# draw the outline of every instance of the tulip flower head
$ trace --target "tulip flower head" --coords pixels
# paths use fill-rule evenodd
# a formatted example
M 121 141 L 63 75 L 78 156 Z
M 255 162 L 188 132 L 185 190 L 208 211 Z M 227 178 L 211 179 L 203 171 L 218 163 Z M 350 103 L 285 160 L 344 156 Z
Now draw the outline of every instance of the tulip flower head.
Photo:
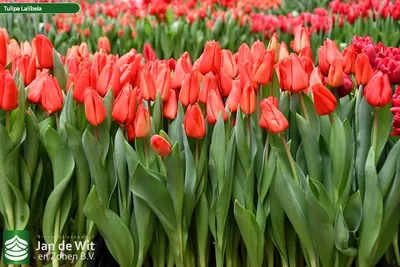
M 246 83 L 245 87 L 242 93 L 240 105 L 241 105 L 241 108 L 244 114 L 249 115 L 253 114 L 256 110 L 256 95 L 255 90 L 251 83 L 249 82 L 247 83 Z
M 40 34 L 35 37 L 34 43 L 36 50 L 36 52 L 37 60 L 39 64 L 39 68 L 44 69 L 52 69 L 53 67 L 53 56 L 52 58 L 53 50 L 53 46 L 49 39 L 45 36 Z
M 309 78 L 307 73 L 304 69 L 298 56 L 292 53 L 290 56 L 282 60 L 279 64 L 279 83 L 281 89 L 293 92 L 299 92 L 303 90 L 308 88 L 308 84 Z
M 198 101 L 199 89 L 199 80 L 198 76 L 196 72 L 191 72 L 187 74 L 186 74 L 183 81 L 182 87 L 179 94 L 179 100 L 184 106 L 188 106 L 189 104 L 193 104 Z
M 208 95 L 207 108 L 207 119 L 210 124 L 215 124 L 217 121 L 219 115 L 221 112 L 224 120 L 225 121 L 226 121 L 228 117 L 227 113 L 225 109 L 220 95 L 215 90 L 211 90 Z
M 184 128 L 187 136 L 197 139 L 199 139 L 203 138 L 206 132 L 206 127 L 204 118 L 201 110 L 199 105 L 196 103 L 192 105 L 189 105 L 186 111 L 185 117 L 184 120 Z
M 5 111 L 11 111 L 17 108 L 18 106 L 18 90 L 15 83 L 13 76 L 8 72 L 4 72 L 0 74 L 0 109 L 4 110 Z
M 98 49 L 99 51 L 103 51 L 108 54 L 111 52 L 111 46 L 109 41 L 107 37 L 105 36 L 103 37 L 99 37 L 98 42 Z
M 311 89 L 313 96 L 314 104 L 316 111 L 319 115 L 326 115 L 332 113 L 335 109 L 336 107 L 337 101 L 334 95 L 330 92 L 328 88 L 321 84 L 316 84 L 311 87 Z
M 151 120 L 149 112 L 143 105 L 144 104 L 140 104 L 137 111 L 135 121 L 135 129 L 136 137 L 140 138 L 148 136 L 151 130 Z
M 284 116 L 275 105 L 273 100 L 269 98 L 262 100 L 260 105 L 262 112 L 261 118 L 259 123 L 261 127 L 269 131 L 270 133 L 275 134 L 281 133 L 285 131 L 289 126 L 289 124 L 287 120 Z
M 156 154 L 160 156 L 160 157 L 164 157 L 169 155 L 171 151 L 171 145 L 166 139 L 159 135 L 153 135 L 150 140 L 152 149 L 156 152 Z
M 364 86 L 369 82 L 373 75 L 373 71 L 371 66 L 369 60 L 368 56 L 364 53 L 360 53 L 362 54 L 357 55 L 355 63 L 355 77 L 358 85 L 364 85 Z
M 371 106 L 376 107 L 383 107 L 388 104 L 392 97 L 392 92 L 387 74 L 383 74 L 382 72 L 378 71 L 373 76 L 366 86 L 364 90 L 364 95 L 367 101 Z
M 136 115 L 137 97 L 137 88 L 133 89 L 130 85 L 126 85 L 122 90 L 115 101 L 112 112 L 112 116 L 115 121 L 122 125 L 131 124 L 134 120 Z
M 205 46 L 203 53 L 200 58 L 199 67 L 199 71 L 204 75 L 208 73 L 209 72 L 213 72 L 214 74 L 218 73 L 221 67 L 221 50 L 220 45 L 218 42 L 214 41 L 208 41 Z
M 92 88 L 88 88 L 85 93 L 85 111 L 86 117 L 89 123 L 94 126 L 97 126 L 103 123 L 106 118 L 106 109 L 103 100 L 99 94 Z
M 300 53 L 304 47 L 310 47 L 310 39 L 309 35 L 307 31 L 303 26 L 300 26 L 296 29 L 295 34 L 294 41 L 291 42 L 291 46 L 293 50 L 297 53 Z

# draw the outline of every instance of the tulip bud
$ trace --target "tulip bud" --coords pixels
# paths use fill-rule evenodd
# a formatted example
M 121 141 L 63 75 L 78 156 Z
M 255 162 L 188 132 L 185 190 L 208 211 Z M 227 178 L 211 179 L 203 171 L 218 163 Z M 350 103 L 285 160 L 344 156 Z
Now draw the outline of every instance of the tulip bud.
M 0 64 L 3 68 L 6 67 L 7 63 L 7 42 L 8 36 L 6 36 L 4 32 L 1 29 L 0 31 Z
M 335 110 L 337 102 L 337 101 L 334 95 L 330 92 L 328 88 L 327 88 L 321 84 L 316 84 L 311 87 L 311 89 L 313 94 L 314 104 L 316 111 L 319 115 L 326 115 L 331 113 Z
M 221 59 L 221 67 L 226 73 L 232 79 L 236 77 L 238 73 L 238 70 L 237 65 L 234 58 L 230 50 L 228 50 L 225 49 L 221 51 L 222 58 Z
M 172 88 L 175 89 L 179 89 L 182 85 L 183 80 L 186 74 L 190 72 L 192 69 L 192 67 L 189 56 L 187 52 L 185 52 L 178 60 L 175 68 L 173 80 L 172 78 Z
M 269 83 L 272 80 L 274 68 L 274 57 L 275 59 L 274 51 L 268 51 L 263 54 L 264 55 L 259 55 L 259 57 L 255 62 L 253 66 L 252 76 L 253 78 L 253 82 L 254 82 L 260 85 L 265 85 Z
M 156 90 L 161 93 L 161 97 L 164 102 L 168 100 L 170 93 L 170 85 L 171 77 L 170 70 L 167 64 L 166 66 L 162 68 L 156 77 L 155 86 L 156 84 Z
M 151 130 L 151 120 L 150 115 L 148 111 L 143 105 L 144 104 L 140 104 L 137 111 L 135 121 L 135 127 L 136 137 L 140 138 L 148 136 Z
M 145 43 L 144 48 L 144 57 L 146 62 L 153 61 L 157 60 L 157 57 L 155 52 L 149 43 Z
M 222 67 L 220 71 L 217 75 L 217 78 L 219 90 L 222 97 L 227 97 L 229 94 L 232 88 L 232 78 L 227 74 L 223 68 Z
M 20 75 L 22 75 L 24 82 L 25 86 L 27 86 L 35 79 L 36 75 L 36 62 L 34 57 L 30 57 L 26 55 L 24 56 L 14 58 L 12 66 L 12 71 L 14 74 L 17 68 L 18 68 Z
M 355 71 L 355 66 L 356 52 L 354 46 L 351 44 L 343 50 L 343 58 L 344 72 L 347 74 L 354 73 Z
M 280 46 L 278 40 L 277 34 L 274 32 L 270 40 L 269 41 L 268 48 L 266 48 L 270 51 L 274 51 L 275 53 L 274 63 L 277 63 L 279 60 L 280 52 L 279 54 L 280 48 Z
M 281 43 L 279 47 L 279 62 L 288 57 L 289 57 L 289 52 L 287 46 L 285 42 L 281 42 Z
M 226 101 L 226 105 L 232 113 L 237 111 L 237 109 L 242 97 L 242 91 L 240 85 L 240 81 L 238 80 L 234 80 L 232 84 L 232 89 Z
M 296 29 L 295 34 L 294 41 L 291 42 L 291 46 L 292 48 L 296 53 L 300 53 L 303 48 L 309 46 L 310 46 L 310 39 L 309 35 L 307 31 L 303 26 L 300 26 Z
M 208 94 L 210 91 L 211 90 L 216 90 L 217 88 L 216 79 L 212 72 L 208 72 L 203 78 L 203 82 L 202 86 L 200 90 L 199 97 L 199 101 L 204 104 L 207 104 L 207 100 Z
M 222 113 L 224 121 L 226 121 L 228 117 L 227 113 L 224 107 L 222 100 L 220 96 L 215 90 L 211 90 L 209 93 L 208 97 L 207 106 L 207 118 L 209 123 L 211 124 L 215 124 L 217 120 L 220 113 Z
M 344 84 L 343 67 L 343 60 L 338 58 L 336 59 L 335 59 L 330 67 L 328 78 L 328 84 L 332 87 L 337 88 L 343 85 Z
M 134 121 L 136 114 L 137 94 L 137 90 L 133 90 L 131 86 L 129 85 L 124 87 L 120 93 L 115 101 L 112 112 L 112 116 L 114 120 L 118 123 L 122 125 L 130 124 Z
M 14 78 L 11 74 L 7 72 L 3 72 L 0 77 L 0 109 L 7 111 L 11 111 L 17 108 L 18 106 L 18 90 L 15 84 Z M 1 35 L 1 30 L 0 33 Z
M 48 114 L 52 114 L 57 112 L 61 110 L 63 105 L 63 95 L 57 80 L 52 76 L 48 76 L 44 83 L 40 103 L 42 107 Z
M 196 103 L 188 106 L 185 116 L 184 121 L 184 128 L 187 136 L 192 138 L 199 139 L 203 138 L 206 132 L 206 130 L 205 121 L 201 110 L 198 104 Z
M 177 95 L 176 90 L 170 89 L 170 94 L 166 102 L 164 103 L 163 108 L 163 116 L 168 119 L 170 119 L 172 120 L 176 118 L 177 114 L 178 105 L 177 100 Z
M 94 89 L 90 88 L 88 88 L 85 93 L 85 111 L 86 117 L 90 124 L 94 126 L 97 126 L 103 123 L 106 118 L 106 109 L 103 102 L 101 97 L 100 96 Z
M 293 92 L 299 92 L 303 90 L 308 88 L 308 79 L 309 81 L 308 75 L 304 69 L 302 65 L 298 56 L 293 54 L 283 60 L 279 64 L 279 83 L 281 89 Z
M 103 98 L 111 87 L 113 90 L 114 96 L 118 95 L 120 91 L 120 70 L 118 66 L 112 61 L 111 60 L 104 68 L 100 74 L 97 83 L 97 92 L 101 95 Z
M 364 90 L 364 95 L 367 101 L 371 106 L 376 107 L 383 107 L 388 104 L 392 97 L 392 92 L 387 74 L 383 74 L 382 72 L 378 71 L 373 76 L 366 86 Z
M 193 104 L 197 101 L 199 93 L 199 80 L 196 72 L 193 72 L 186 74 L 183 81 L 182 87 L 179 94 L 179 100 L 184 106 L 188 106 L 189 104 Z
M 256 61 L 261 57 L 263 57 L 265 53 L 265 47 L 264 43 L 259 40 L 255 41 L 251 47 L 251 52 L 253 60 Z
M 253 66 L 251 62 L 250 61 L 246 61 L 239 65 L 239 77 L 241 88 L 243 90 L 247 82 L 253 82 Z
M 370 65 L 368 56 L 364 53 L 360 53 L 362 54 L 357 55 L 355 63 L 355 76 L 357 84 L 358 85 L 363 85 L 365 86 L 371 79 L 373 75 L 373 71 L 371 65 Z
M 37 59 L 39 64 L 39 68 L 44 69 L 52 69 L 53 67 L 53 59 L 52 55 L 53 51 L 53 46 L 49 39 L 45 36 L 41 34 L 40 34 L 35 37 L 34 45 L 35 44 Z
M 85 93 L 87 88 L 90 87 L 90 81 L 89 70 L 85 68 L 79 72 L 75 82 L 74 87 L 73 96 L 75 100 L 79 103 L 83 104 L 85 101 Z
M 267 130 L 271 133 L 273 134 L 277 134 L 285 131 L 289 126 L 289 124 L 287 120 L 284 116 L 274 104 L 274 101 L 270 101 L 273 100 L 269 98 L 262 100 L 260 105 L 262 112 L 262 113 L 259 124 L 260 126 L 261 127 Z
M 215 74 L 218 73 L 221 67 L 221 50 L 220 45 L 218 42 L 212 41 L 208 41 L 205 46 L 203 53 L 200 58 L 199 67 L 199 71 L 204 75 L 211 71 Z
M 240 65 L 244 63 L 245 61 L 249 61 L 252 65 L 253 63 L 253 59 L 252 54 L 250 49 L 246 43 L 243 43 L 239 48 L 237 55 L 237 64 Z
M 159 135 L 154 135 L 153 137 L 152 135 L 150 142 L 151 142 L 151 146 L 155 153 L 161 157 L 164 157 L 169 155 L 171 151 L 171 144 L 161 136 Z
M 244 114 L 249 115 L 253 114 L 256 110 L 256 97 L 255 90 L 252 85 L 251 83 L 246 83 L 246 84 L 242 93 L 241 100 L 240 102 L 241 108 Z
M 98 42 L 98 49 L 99 51 L 103 51 L 107 54 L 109 54 L 111 51 L 111 46 L 109 41 L 107 37 L 105 36 L 103 37 L 99 37 Z

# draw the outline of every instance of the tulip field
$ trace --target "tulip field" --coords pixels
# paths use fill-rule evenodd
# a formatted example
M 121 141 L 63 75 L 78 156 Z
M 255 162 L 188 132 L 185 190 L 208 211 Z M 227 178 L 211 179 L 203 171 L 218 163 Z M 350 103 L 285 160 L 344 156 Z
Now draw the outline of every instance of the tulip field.
M 78 13 L 36 14 L 0 13 L 0 229 L 1 267 L 38 266 L 153 267 L 349 267 L 400 266 L 400 0 L 309 0 L 206 0 L 82 1 Z M 34 6 L 41 4 L 34 1 L 16 1 Z M 0 0 L 0 10 L 11 4 Z

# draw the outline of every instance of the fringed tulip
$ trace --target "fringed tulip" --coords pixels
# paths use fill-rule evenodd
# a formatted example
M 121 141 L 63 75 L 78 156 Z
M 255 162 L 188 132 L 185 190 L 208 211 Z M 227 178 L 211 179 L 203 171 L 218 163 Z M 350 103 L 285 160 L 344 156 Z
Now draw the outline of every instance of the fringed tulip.
M 331 113 L 335 110 L 337 102 L 337 101 L 334 95 L 330 92 L 328 88 L 327 88 L 321 84 L 316 84 L 311 87 L 311 88 L 313 95 L 314 104 L 316 111 L 319 115 L 326 115 Z
M 159 135 L 155 135 L 151 137 L 150 141 L 152 149 L 156 152 L 155 153 L 161 157 L 164 157 L 169 155 L 171 151 L 171 145 L 166 139 Z
M 90 124 L 94 126 L 97 126 L 103 123 L 106 118 L 106 109 L 102 99 L 98 93 L 93 89 L 89 87 L 86 91 L 85 96 L 85 111 L 86 117 Z
M 392 97 L 392 92 L 387 74 L 383 74 L 382 72 L 378 71 L 373 76 L 366 86 L 364 90 L 364 95 L 367 101 L 371 106 L 376 107 L 383 107 L 388 104 Z
M 206 127 L 204 118 L 201 110 L 198 104 L 196 103 L 188 106 L 185 116 L 184 121 L 184 128 L 187 136 L 192 138 L 199 139 L 203 138 L 206 132 Z

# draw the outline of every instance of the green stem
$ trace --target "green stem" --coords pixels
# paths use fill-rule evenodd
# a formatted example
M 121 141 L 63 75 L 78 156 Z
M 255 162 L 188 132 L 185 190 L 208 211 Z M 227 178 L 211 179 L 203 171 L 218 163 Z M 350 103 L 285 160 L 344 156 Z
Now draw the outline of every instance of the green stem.
M 393 243 L 393 247 L 396 263 L 399 267 L 400 265 L 400 255 L 398 235 L 398 230 L 397 230 L 394 236 Z
M 51 255 L 52 261 L 52 266 L 55 267 L 59 267 L 59 261 L 58 256 L 59 252 L 58 245 L 60 222 L 60 209 L 58 209 L 56 215 L 54 231 L 54 239 L 53 244 L 54 242 L 54 249 L 52 257 Z
M 87 233 L 86 232 L 86 237 L 84 243 L 84 244 L 89 244 L 92 240 L 92 236 L 91 236 L 93 229 L 95 226 L 94 222 L 93 221 L 89 221 L 89 229 Z M 82 260 L 80 257 L 76 265 L 76 267 L 82 267 L 87 260 Z M 88 250 L 88 246 L 86 245 L 83 248 L 82 253 L 80 254 L 81 256 L 83 252 L 85 254 L 86 254 Z
M 303 110 L 304 116 L 307 121 L 310 122 L 306 106 L 305 105 L 303 97 L 303 93 L 301 92 L 298 93 L 298 94 L 302 110 Z
M 286 152 L 288 157 L 289 161 L 294 177 L 295 180 L 299 185 L 300 183 L 297 172 L 295 162 L 292 156 L 289 148 L 286 141 L 285 137 L 282 135 L 281 134 L 281 139 Z
M 354 257 L 350 257 L 347 263 L 346 267 L 351 267 L 354 259 Z
M 59 115 L 57 111 L 54 115 L 55 115 L 56 124 L 57 130 L 59 127 Z
M 198 166 L 199 160 L 199 139 L 196 139 L 196 145 L 195 158 L 196 166 Z
M 374 111 L 374 124 L 373 128 L 374 126 L 373 133 L 373 140 L 372 147 L 373 145 L 373 149 L 376 153 L 377 140 L 378 132 L 378 123 L 379 119 L 378 114 L 379 116 L 378 109 L 379 108 L 375 108 Z
M 11 132 L 11 128 L 10 117 L 10 112 L 7 111 L 6 113 L 5 122 L 6 130 L 7 128 L 8 132 Z
M 31 233 L 30 237 L 32 245 L 33 245 L 33 249 L 35 257 L 36 266 L 38 267 L 42 267 L 42 262 L 43 261 L 39 260 L 39 254 L 40 254 L 37 247 L 37 243 L 36 234 L 33 234 Z
M 267 131 L 265 145 L 264 157 L 264 161 L 267 162 L 269 154 L 269 135 Z
M 148 156 L 148 147 L 146 137 L 143 137 L 144 152 L 145 156 L 145 163 L 146 167 L 149 167 Z

